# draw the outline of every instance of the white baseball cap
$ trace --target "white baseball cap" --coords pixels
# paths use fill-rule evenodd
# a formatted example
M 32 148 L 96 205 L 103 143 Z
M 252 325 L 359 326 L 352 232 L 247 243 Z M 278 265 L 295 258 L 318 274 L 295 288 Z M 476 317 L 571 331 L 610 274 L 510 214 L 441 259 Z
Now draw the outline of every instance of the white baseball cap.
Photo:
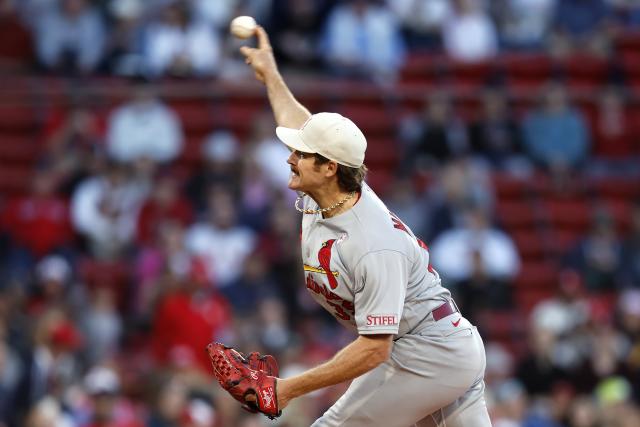
M 303 125 L 300 129 L 295 129 L 278 126 L 275 131 L 279 139 L 291 149 L 307 153 L 316 153 L 347 167 L 357 168 L 363 165 L 367 144 L 366 139 L 361 130 L 349 119 L 337 113 L 322 112 L 312 115 Z

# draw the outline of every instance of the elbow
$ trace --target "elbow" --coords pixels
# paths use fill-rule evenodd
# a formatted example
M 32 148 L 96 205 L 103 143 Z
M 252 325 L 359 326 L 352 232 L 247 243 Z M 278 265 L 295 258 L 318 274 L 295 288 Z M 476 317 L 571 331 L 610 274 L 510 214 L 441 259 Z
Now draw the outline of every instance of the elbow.
M 381 342 L 377 345 L 371 348 L 367 356 L 365 366 L 367 371 L 371 370 L 375 368 L 389 359 L 391 354 L 392 344 L 392 340 Z

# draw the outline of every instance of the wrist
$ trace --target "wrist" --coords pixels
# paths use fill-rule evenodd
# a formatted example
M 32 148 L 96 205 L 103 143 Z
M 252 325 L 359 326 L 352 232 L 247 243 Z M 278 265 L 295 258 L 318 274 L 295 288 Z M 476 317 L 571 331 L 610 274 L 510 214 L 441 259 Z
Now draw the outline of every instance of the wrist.
M 289 386 L 289 380 L 278 378 L 276 382 L 276 395 L 278 403 L 279 408 L 282 408 L 287 405 L 289 401 L 295 397 L 290 395 L 291 390 Z

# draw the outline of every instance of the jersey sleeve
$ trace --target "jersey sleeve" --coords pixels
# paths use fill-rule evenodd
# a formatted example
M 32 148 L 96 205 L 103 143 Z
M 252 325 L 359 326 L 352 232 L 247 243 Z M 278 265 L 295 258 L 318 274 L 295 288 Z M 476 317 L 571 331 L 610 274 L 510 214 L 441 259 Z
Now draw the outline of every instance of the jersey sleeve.
M 368 253 L 360 261 L 355 269 L 355 280 L 356 286 L 354 300 L 356 328 L 360 334 L 397 334 L 404 304 L 408 279 L 407 259 L 402 253 L 388 250 Z

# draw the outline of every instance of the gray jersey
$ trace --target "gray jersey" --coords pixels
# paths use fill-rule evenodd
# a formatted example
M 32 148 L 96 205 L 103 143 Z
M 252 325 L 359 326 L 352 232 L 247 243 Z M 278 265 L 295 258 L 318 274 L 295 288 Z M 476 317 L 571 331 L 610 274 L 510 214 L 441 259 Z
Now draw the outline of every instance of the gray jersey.
M 395 334 L 399 337 L 420 327 L 430 312 L 450 297 L 449 291 L 442 286 L 438 273 L 430 266 L 428 248 L 393 214 L 365 183 L 359 201 L 349 210 L 335 217 L 324 219 L 320 214 L 303 215 L 301 241 L 306 285 L 312 296 L 342 324 L 362 334 Z M 317 205 L 310 197 L 304 196 L 304 208 L 317 209 Z

